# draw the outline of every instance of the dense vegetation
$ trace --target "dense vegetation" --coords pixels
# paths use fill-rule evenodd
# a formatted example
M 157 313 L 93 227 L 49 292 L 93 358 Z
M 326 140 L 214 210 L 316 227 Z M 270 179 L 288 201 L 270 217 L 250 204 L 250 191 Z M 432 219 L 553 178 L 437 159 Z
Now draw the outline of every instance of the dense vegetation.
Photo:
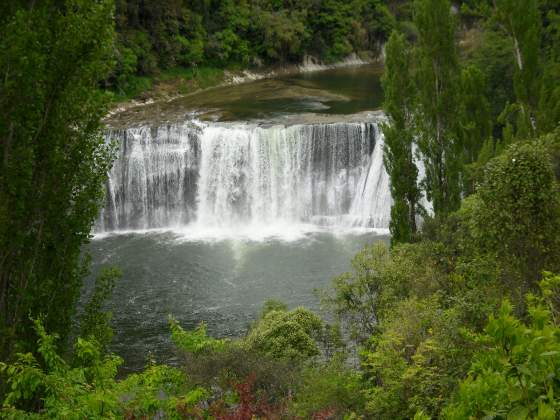
M 164 76 L 174 73 L 173 68 L 190 68 L 194 70 L 174 72 L 195 80 L 219 77 L 220 73 L 209 69 L 258 67 L 264 65 L 300 63 L 306 54 L 326 62 L 338 61 L 353 52 L 368 55 L 377 55 L 394 25 L 394 20 L 386 5 L 381 0 L 325 0 L 321 1 L 231 0 L 167 0 L 161 1 L 117 0 L 116 5 L 116 28 L 118 34 L 116 44 L 118 64 L 114 73 L 106 82 L 120 92 L 134 92 L 139 88 L 145 87 L 151 78 L 167 71 Z
M 116 9 L 117 35 L 113 29 L 111 1 L 51 0 L 42 3 L 9 1 L 0 7 L 0 140 L 0 335 L 2 416 L 10 418 L 204 418 L 227 419 L 278 418 L 447 418 L 527 418 L 554 419 L 560 416 L 560 275 L 560 176 L 560 5 L 553 1 L 522 0 L 464 1 L 456 14 L 447 0 L 384 1 L 232 2 L 119 2 Z M 102 142 L 100 133 L 107 95 L 97 88 L 104 83 L 128 83 L 131 77 L 175 65 L 248 63 L 255 58 L 269 62 L 297 60 L 310 52 L 329 60 L 383 42 L 386 36 L 385 109 L 387 114 L 385 160 L 394 200 L 391 226 L 392 244 L 364 248 L 353 260 L 353 270 L 334 279 L 332 288 L 323 292 L 323 303 L 335 316 L 332 325 L 302 307 L 290 311 L 282 303 L 269 301 L 244 338 L 221 341 L 207 336 L 204 325 L 187 332 L 171 317 L 170 333 L 183 362 L 177 368 L 150 362 L 143 372 L 117 379 L 119 357 L 110 353 L 110 315 L 101 311 L 119 273 L 117 269 L 103 272 L 81 319 L 75 320 L 74 309 L 88 261 L 80 253 L 99 207 L 104 177 L 111 159 L 111 147 Z M 69 350 L 68 336 L 73 322 L 78 336 Z M 421 180 L 415 162 L 423 161 L 427 177 Z M 430 201 L 433 212 L 421 207 L 423 195 Z M 348 34 L 366 34 L 362 45 Z
M 1 165 L 0 180 L 0 337 L 0 357 L 4 358 L 15 351 L 28 351 L 35 338 L 30 319 L 42 313 L 44 326 L 51 332 L 66 336 L 70 328 L 83 277 L 88 268 L 81 256 L 81 246 L 87 240 L 103 194 L 103 183 L 112 161 L 111 148 L 104 144 L 101 119 L 106 113 L 106 96 L 96 88 L 97 83 L 110 72 L 112 65 L 111 43 L 115 32 L 111 23 L 112 6 L 110 2 L 89 2 L 76 0 L 61 7 L 61 12 L 53 12 L 57 2 L 45 2 L 40 6 L 19 9 L 15 15 L 0 15 L 2 26 L 0 37 L 0 113 Z

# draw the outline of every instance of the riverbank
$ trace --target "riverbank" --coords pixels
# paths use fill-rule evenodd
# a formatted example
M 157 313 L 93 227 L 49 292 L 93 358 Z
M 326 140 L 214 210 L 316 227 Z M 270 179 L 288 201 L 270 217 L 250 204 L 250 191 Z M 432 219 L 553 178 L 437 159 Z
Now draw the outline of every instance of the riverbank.
M 120 95 L 115 95 L 113 106 L 107 117 L 111 118 L 122 112 L 160 102 L 169 102 L 205 91 L 212 88 L 232 86 L 265 79 L 329 70 L 339 68 L 372 64 L 383 65 L 383 54 L 376 56 L 370 54 L 360 55 L 352 54 L 342 61 L 330 64 L 326 64 L 315 58 L 310 56 L 305 57 L 302 63 L 282 66 L 274 66 L 245 69 L 222 69 L 214 67 L 183 68 L 179 67 L 168 70 L 153 78 L 139 77 L 131 90 Z
M 221 85 L 166 99 L 130 102 L 121 108 L 116 110 L 105 119 L 106 124 L 112 128 L 123 128 L 148 124 L 157 126 L 195 118 L 206 121 L 221 122 L 249 121 L 260 124 L 280 123 L 285 122 L 291 124 L 305 116 L 305 120 L 321 120 L 327 116 L 329 120 L 346 121 L 348 116 L 380 109 L 382 98 L 380 79 L 383 69 L 382 64 L 365 64 L 352 66 L 348 65 L 312 71 L 304 71 L 292 68 L 292 74 L 266 73 L 241 73 Z

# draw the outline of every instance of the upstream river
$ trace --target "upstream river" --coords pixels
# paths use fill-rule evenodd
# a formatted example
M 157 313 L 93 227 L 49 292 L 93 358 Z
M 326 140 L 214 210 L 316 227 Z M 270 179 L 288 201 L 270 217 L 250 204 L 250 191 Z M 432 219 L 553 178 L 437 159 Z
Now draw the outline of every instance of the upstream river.
M 107 203 L 95 227 L 95 237 L 86 248 L 93 258 L 92 274 L 85 284 L 83 300 L 91 293 L 94 277 L 104 266 L 119 265 L 123 274 L 107 307 L 113 313 L 114 343 L 111 349 L 124 358 L 126 371 L 142 369 L 149 353 L 159 361 L 174 362 L 167 323 L 168 315 L 172 315 L 188 328 L 205 321 L 210 334 L 219 337 L 237 337 L 243 335 L 268 298 L 280 299 L 293 308 L 302 305 L 318 311 L 321 307 L 316 291 L 328 288 L 333 278 L 349 270 L 352 257 L 365 245 L 386 240 L 391 200 L 387 177 L 383 169 L 379 78 L 381 69 L 370 65 L 299 74 L 215 89 L 176 100 L 129 110 L 111 118 L 107 136 L 121 146 L 107 185 Z

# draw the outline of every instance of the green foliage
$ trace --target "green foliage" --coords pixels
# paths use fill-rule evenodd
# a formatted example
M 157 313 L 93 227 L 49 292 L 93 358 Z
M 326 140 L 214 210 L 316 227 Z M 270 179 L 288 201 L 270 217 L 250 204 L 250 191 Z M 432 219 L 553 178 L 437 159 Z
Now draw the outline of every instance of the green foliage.
M 230 1 L 198 1 L 190 0 L 182 2 L 167 0 L 153 3 L 136 0 L 118 0 L 116 10 L 118 41 L 116 46 L 118 65 L 108 82 L 120 95 L 133 93 L 138 76 L 157 76 L 162 72 L 178 66 L 193 68 L 200 66 L 226 67 L 271 64 L 298 63 L 307 55 L 313 55 L 327 62 L 339 60 L 351 53 L 380 53 L 382 45 L 396 24 L 384 1 L 376 0 L 353 0 L 349 2 L 340 0 L 303 1 L 299 2 L 277 2 L 272 0 Z
M 323 323 L 319 317 L 305 308 L 298 308 L 292 311 L 278 310 L 268 311 L 250 330 L 245 340 L 245 345 L 249 348 L 259 351 L 274 358 L 304 359 L 319 355 L 319 348 L 315 340 L 320 337 L 323 327 Z
M 204 45 L 202 40 L 198 39 L 190 40 L 180 35 L 176 35 L 176 41 L 180 44 L 181 48 L 179 63 L 185 66 L 192 66 L 202 62 L 204 58 Z
M 326 299 L 340 319 L 362 346 L 361 359 L 367 415 L 373 418 L 439 417 L 468 371 L 475 353 L 483 356 L 489 342 L 475 338 L 483 329 L 488 315 L 494 313 L 500 300 L 507 295 L 516 299 L 518 313 L 532 316 L 536 313 L 530 306 L 529 311 L 520 299 L 527 291 L 534 290 L 544 268 L 557 269 L 560 259 L 556 242 L 560 231 L 560 216 L 558 204 L 558 186 L 552 169 L 550 152 L 556 150 L 556 137 L 552 134 L 540 142 L 516 143 L 486 165 L 483 178 L 477 192 L 464 201 L 459 211 L 450 214 L 444 219 L 429 219 L 424 222 L 422 242 L 394 246 L 390 251 L 382 246 L 364 249 L 353 261 L 354 271 L 334 280 L 334 295 Z M 493 413 L 506 415 L 514 406 L 501 413 L 499 403 L 508 404 L 508 383 L 491 377 L 488 382 L 480 381 L 476 397 L 466 394 L 463 400 L 466 408 L 471 400 L 480 405 L 490 404 L 487 411 L 479 410 L 468 414 L 461 410 L 454 418 L 480 417 Z M 541 297 L 531 297 L 556 323 L 560 303 L 557 296 L 560 282 L 557 277 L 546 273 Z M 535 394 L 528 394 L 526 402 L 533 404 L 534 413 L 549 411 Z
M 74 362 L 71 366 L 58 354 L 56 343 L 57 337 L 46 332 L 42 322 L 37 320 L 33 325 L 39 338 L 37 344 L 38 359 L 30 353 L 18 354 L 15 361 L 10 364 L 0 363 L 0 374 L 7 382 L 9 389 L 5 396 L 0 414 L 4 418 L 16 419 L 27 418 L 104 419 L 151 417 L 164 414 L 168 418 L 176 419 L 183 418 L 183 413 L 195 408 L 209 397 L 209 392 L 202 388 L 190 386 L 181 370 L 163 365 L 150 365 L 141 373 L 131 375 L 121 381 L 116 381 L 117 368 L 123 362 L 119 357 L 112 355 L 102 357 L 101 349 L 96 342 L 78 338 L 74 348 Z
M 446 280 L 442 269 L 439 265 L 439 245 L 428 242 L 424 242 L 417 244 L 404 244 L 394 247 L 390 252 L 383 243 L 365 248 L 352 260 L 353 272 L 343 274 L 333 280 L 334 294 L 325 296 L 324 301 L 343 322 L 344 327 L 358 343 L 362 343 L 378 331 L 378 323 L 397 302 L 411 295 L 427 296 L 444 286 Z
M 257 48 L 262 51 L 262 55 L 269 61 L 274 61 L 285 62 L 296 59 L 301 56 L 302 45 L 307 42 L 309 35 L 306 25 L 305 16 L 303 12 L 284 10 L 272 12 L 264 10 L 260 12 L 259 29 L 263 34 L 263 38 L 262 45 Z
M 207 351 L 194 354 L 186 352 L 180 353 L 183 369 L 193 385 L 206 389 L 221 390 L 215 393 L 214 397 L 229 399 L 235 399 L 232 388 L 233 384 L 251 377 L 253 378 L 253 389 L 255 393 L 266 395 L 269 400 L 275 402 L 284 401 L 300 381 L 302 365 L 299 361 L 273 358 L 260 352 L 245 347 L 242 341 L 231 341 L 221 351 Z
M 560 117 L 560 19 L 560 10 L 554 2 L 546 1 L 540 1 L 541 14 L 543 17 L 543 27 L 541 45 L 542 60 L 544 64 L 539 102 L 539 108 L 537 120 L 539 121 L 539 133 L 545 133 L 553 130 L 559 125 Z
M 218 340 L 211 337 L 207 336 L 205 323 L 201 323 L 197 328 L 191 331 L 185 331 L 174 318 L 170 316 L 169 321 L 171 332 L 173 342 L 180 350 L 195 354 L 208 351 L 221 351 L 227 343 L 223 340 Z
M 278 300 L 270 299 L 268 299 L 264 304 L 260 316 L 261 319 L 265 317 L 269 312 L 274 311 L 287 312 L 288 310 L 288 306 L 284 303 Z
M 435 294 L 427 299 L 410 298 L 395 305 L 393 312 L 380 324 L 380 333 L 372 338 L 362 355 L 364 375 L 372 385 L 367 391 L 367 411 L 375 418 L 395 417 L 400 418 L 412 417 L 420 409 L 430 415 L 437 415 L 442 405 L 454 390 L 457 378 L 466 372 L 472 347 L 461 333 L 462 323 L 460 313 L 456 308 L 444 309 Z
M 0 359 L 13 354 L 17 345 L 19 351 L 26 352 L 36 339 L 29 318 L 43 314 L 45 327 L 64 338 L 69 330 L 83 278 L 87 271 L 87 259 L 82 258 L 82 245 L 88 240 L 92 224 L 98 213 L 103 196 L 103 187 L 112 159 L 112 148 L 103 140 L 101 119 L 106 113 L 106 97 L 96 85 L 107 76 L 113 64 L 113 1 L 70 0 L 62 1 L 48 0 L 27 7 L 18 1 L 17 12 L 5 17 L 0 29 L 0 144 L 0 281 Z
M 494 18 L 502 30 L 509 37 L 515 65 L 514 88 L 516 102 L 505 108 L 501 119 L 507 122 L 505 135 L 514 138 L 527 138 L 546 133 L 556 127 L 560 118 L 560 108 L 558 104 L 560 93 L 558 86 L 560 78 L 559 56 L 557 46 L 560 23 L 558 17 L 558 8 L 545 1 L 541 2 L 533 0 L 525 2 L 506 0 L 495 1 Z
M 119 411 L 135 418 L 150 417 L 158 413 L 165 413 L 168 418 L 176 419 L 182 418 L 181 411 L 189 407 L 194 407 L 209 397 L 209 392 L 203 388 L 190 386 L 184 373 L 179 369 L 164 365 L 149 365 L 143 372 L 130 375 L 118 384 L 114 392 L 121 396 L 119 407 Z
M 556 293 L 560 278 L 549 274 L 541 284 L 543 297 L 528 296 L 530 320 L 527 325 L 514 317 L 512 305 L 505 301 L 497 317 L 491 316 L 484 334 L 477 337 L 483 348 L 476 354 L 467 379 L 462 382 L 456 400 L 444 410 L 443 417 L 450 419 L 461 419 L 474 417 L 555 419 L 560 413 L 560 402 L 557 396 L 560 390 L 558 379 L 560 372 L 560 329 L 548 307 L 555 288 Z
M 116 283 L 117 279 L 122 276 L 122 272 L 118 268 L 114 267 L 109 269 L 104 269 L 96 279 L 93 292 L 89 300 L 85 306 L 83 315 L 80 319 L 80 336 L 96 342 L 99 346 L 102 352 L 106 352 L 107 348 L 112 340 L 112 329 L 110 324 L 112 316 L 110 312 L 103 312 L 103 305 L 111 295 Z
M 209 46 L 208 44 L 209 51 L 213 51 L 210 59 L 220 65 L 224 65 L 231 62 L 238 63 L 246 65 L 249 60 L 249 56 L 248 45 L 246 41 L 239 37 L 239 35 L 229 28 L 228 28 L 216 33 L 208 40 Z
M 216 341 L 203 335 L 200 329 L 186 332 L 182 330 L 178 333 L 182 336 L 188 335 L 189 339 L 177 339 L 175 331 L 176 326 L 172 325 L 174 340 L 179 346 L 184 362 L 184 369 L 192 384 L 207 389 L 213 389 L 215 402 L 211 404 L 210 410 L 214 415 L 227 417 L 228 409 L 231 413 L 250 412 L 265 412 L 275 418 L 271 413 L 285 410 L 295 389 L 300 389 L 308 395 L 321 388 L 322 396 L 314 396 L 316 404 L 308 404 L 305 399 L 299 400 L 298 410 L 309 410 L 312 414 L 333 404 L 322 404 L 334 397 L 334 393 L 343 392 L 336 397 L 341 408 L 347 407 L 362 398 L 356 392 L 359 378 L 343 367 L 341 359 L 331 367 L 323 369 L 320 365 L 306 369 L 307 375 L 321 375 L 328 371 L 331 378 L 337 378 L 338 382 L 331 384 L 329 380 L 320 385 L 303 380 L 302 368 L 311 356 L 317 355 L 325 335 L 331 337 L 328 330 L 319 318 L 307 310 L 299 309 L 289 312 L 283 303 L 269 300 L 265 305 L 261 317 L 244 338 L 236 341 L 222 341 L 222 346 L 207 345 L 208 341 Z M 347 384 L 344 379 L 354 378 L 353 385 Z M 284 327 L 296 329 L 295 334 L 290 333 Z
M 68 365 L 57 353 L 56 341 L 57 336 L 47 334 L 41 322 L 37 320 L 33 325 L 39 338 L 37 351 L 41 359 L 40 363 L 31 353 L 17 354 L 15 362 L 9 365 L 0 364 L 0 373 L 6 378 L 9 389 L 3 403 L 3 414 L 10 418 L 26 417 L 25 408 L 38 404 L 50 418 L 95 418 L 114 417 L 110 414 L 117 409 L 118 403 L 117 395 L 109 391 L 115 384 L 114 378 L 121 359 L 115 356 L 107 356 L 101 359 L 99 349 L 92 343 L 82 339 L 78 339 L 75 346 L 76 357 L 81 363 L 80 367 L 74 368 Z
M 455 43 L 455 22 L 451 14 L 449 0 L 415 0 L 414 5 L 414 21 L 418 30 L 418 41 L 416 53 L 416 59 L 418 63 L 417 74 L 419 111 L 416 115 L 419 135 L 418 144 L 426 170 L 425 187 L 428 200 L 432 201 L 435 215 L 445 215 L 459 208 L 461 191 L 460 176 L 462 169 L 462 160 L 463 146 L 457 132 L 456 110 L 459 104 L 458 60 Z
M 536 115 L 541 78 L 539 74 L 541 70 L 540 64 L 539 47 L 541 35 L 541 20 L 538 9 L 538 1 L 532 0 L 521 2 L 514 0 L 497 0 L 495 4 L 495 18 L 502 25 L 509 36 L 513 45 L 513 49 L 515 65 L 514 88 L 519 106 L 519 115 L 517 119 L 517 129 L 519 137 L 526 137 L 535 133 L 537 128 Z
M 545 271 L 543 278 L 540 282 L 540 287 L 542 294 L 542 299 L 536 301 L 547 308 L 549 312 L 552 323 L 557 326 L 560 325 L 560 276 Z
M 486 169 L 484 180 L 478 191 L 478 199 L 475 203 L 474 220 L 474 235 L 482 250 L 496 255 L 504 272 L 507 288 L 517 292 L 516 302 L 522 307 L 522 297 L 530 288 L 534 289 L 543 269 L 557 270 L 560 259 L 559 253 L 560 248 L 558 232 L 560 231 L 560 198 L 557 184 L 548 155 L 541 143 L 532 141 L 512 145 L 500 156 L 489 162 Z
M 303 369 L 301 383 L 296 390 L 292 409 L 299 418 L 313 418 L 313 414 L 323 410 L 327 410 L 337 417 L 352 412 L 363 412 L 365 401 L 362 391 L 361 373 L 346 366 L 342 358 L 337 357 L 322 365 L 308 367 Z
M 416 224 L 420 195 L 417 181 L 418 171 L 413 154 L 414 133 L 413 128 L 413 117 L 415 89 L 411 72 L 411 51 L 403 35 L 393 32 L 386 46 L 385 72 L 382 81 L 384 93 L 384 109 L 388 117 L 388 122 L 383 127 L 385 145 L 384 150 L 384 164 L 390 178 L 392 202 L 390 227 L 391 237 L 391 243 L 409 242 L 414 238 L 417 228 Z
M 560 9 L 554 1 L 472 0 L 457 2 L 461 15 L 454 15 L 447 0 L 350 0 L 159 1 L 116 0 L 117 40 L 113 38 L 111 1 L 50 0 L 27 8 L 15 0 L 0 4 L 0 110 L 6 118 L 0 119 L 0 304 L 0 358 L 12 357 L 0 365 L 4 388 L 2 418 L 280 418 L 290 415 L 306 418 L 555 418 L 559 416 L 560 334 L 560 277 L 542 270 L 560 271 L 560 143 L 557 128 L 560 117 Z M 83 315 L 70 364 L 61 354 L 58 337 L 65 338 L 87 264 L 80 264 L 80 247 L 87 239 L 102 196 L 102 187 L 111 159 L 111 147 L 102 141 L 100 119 L 105 113 L 106 96 L 96 89 L 102 79 L 121 96 L 136 95 L 156 82 L 179 78 L 182 93 L 219 83 L 226 67 L 298 62 L 309 53 L 333 62 L 352 52 L 378 51 L 396 24 L 389 10 L 402 20 L 398 25 L 407 35 L 392 34 L 386 46 L 385 103 L 385 160 L 394 200 L 391 225 L 392 249 L 382 245 L 367 247 L 352 260 L 352 271 L 337 277 L 324 300 L 341 322 L 344 334 L 303 307 L 290 311 L 282 302 L 268 301 L 244 339 L 224 340 L 208 337 L 204 324 L 187 331 L 170 317 L 171 334 L 183 362 L 180 369 L 152 364 L 120 381 L 115 379 L 121 359 L 106 352 L 111 339 L 110 316 L 101 310 L 118 274 L 114 269 L 100 275 Z M 416 232 L 419 192 L 413 154 L 415 143 L 428 171 L 424 187 L 434 205 L 435 217 L 425 217 L 421 234 Z M 360 356 L 359 370 L 349 366 L 341 337 L 349 337 Z M 459 18 L 471 30 L 457 45 L 454 19 Z M 469 43 L 461 60 L 456 49 Z M 117 66 L 109 77 L 114 51 Z M 547 134 L 537 141 L 518 141 Z
M 461 73 L 460 89 L 461 89 L 460 128 L 459 132 L 461 136 L 464 152 L 464 156 L 462 159 L 465 165 L 471 165 L 477 161 L 481 150 L 485 142 L 492 138 L 492 124 L 490 104 L 486 97 L 486 83 L 484 74 L 477 67 L 470 65 L 463 69 Z M 467 166 L 467 177 L 464 182 L 463 191 L 470 193 L 474 192 L 474 182 L 475 174 L 468 170 L 473 168 Z M 474 168 L 478 169 L 475 164 Z
M 430 417 L 421 410 L 416 412 L 413 418 L 415 420 L 430 420 Z
M 486 28 L 479 37 L 481 38 L 476 48 L 467 59 L 468 65 L 472 65 L 479 69 L 483 73 L 486 84 L 486 97 L 490 99 L 490 116 L 495 126 L 493 130 L 495 137 L 500 137 L 502 134 L 497 120 L 507 104 L 515 101 L 515 93 L 513 88 L 514 66 L 513 50 L 510 39 L 501 32 L 490 28 Z
M 368 2 L 357 0 L 349 2 L 341 2 L 330 0 L 325 0 L 317 3 L 316 7 L 309 11 L 310 21 L 313 31 L 311 42 L 311 47 L 327 61 L 333 61 L 339 59 L 353 51 L 361 49 L 376 50 L 375 43 L 386 40 L 393 26 L 390 15 L 380 1 Z

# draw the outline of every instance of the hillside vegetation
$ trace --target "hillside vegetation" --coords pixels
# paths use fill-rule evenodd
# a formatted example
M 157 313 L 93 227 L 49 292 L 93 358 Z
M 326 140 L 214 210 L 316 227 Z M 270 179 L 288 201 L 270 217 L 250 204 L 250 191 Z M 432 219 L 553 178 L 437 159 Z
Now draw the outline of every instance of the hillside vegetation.
M 116 52 L 117 66 L 106 82 L 117 94 L 137 94 L 150 87 L 153 80 L 160 81 L 177 77 L 186 79 L 190 82 L 183 87 L 184 91 L 220 81 L 223 69 L 240 69 L 301 63 L 305 55 L 312 55 L 317 59 L 327 63 L 342 59 L 352 53 L 360 53 L 369 56 L 379 54 L 394 25 L 395 21 L 384 2 L 360 0 L 344 1 L 337 0 L 317 1 L 310 0 L 298 1 L 252 0 L 235 1 L 191 0 L 182 1 L 172 0 L 149 2 L 134 0 L 117 0 L 116 5 Z M 208 78 L 208 73 L 214 73 L 213 79 Z M 179 71 L 187 68 L 193 71 Z

